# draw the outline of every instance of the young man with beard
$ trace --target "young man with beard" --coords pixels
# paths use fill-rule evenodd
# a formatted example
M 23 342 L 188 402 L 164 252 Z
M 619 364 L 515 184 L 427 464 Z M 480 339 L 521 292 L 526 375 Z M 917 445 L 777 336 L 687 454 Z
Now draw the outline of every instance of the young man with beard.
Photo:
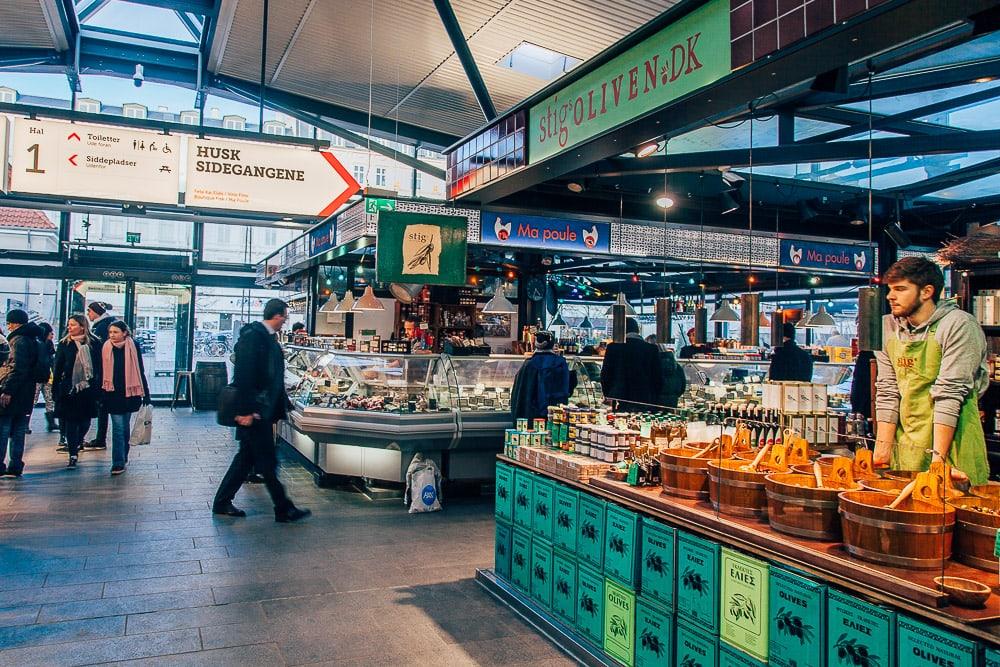
M 978 399 L 988 386 L 985 337 L 974 317 L 958 308 L 954 300 L 941 300 L 944 278 L 939 266 L 923 258 L 909 256 L 893 264 L 884 276 L 891 313 L 883 317 L 883 349 L 877 353 L 876 410 L 878 423 L 874 458 L 876 464 L 888 464 L 894 469 L 926 471 L 932 462 L 943 461 L 952 466 L 952 477 L 976 485 L 986 484 L 989 473 L 984 434 L 979 416 Z

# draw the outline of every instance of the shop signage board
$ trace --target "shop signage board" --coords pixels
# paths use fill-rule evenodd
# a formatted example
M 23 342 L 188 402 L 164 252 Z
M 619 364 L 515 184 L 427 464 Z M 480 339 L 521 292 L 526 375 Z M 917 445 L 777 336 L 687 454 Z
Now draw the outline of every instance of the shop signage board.
M 137 232 L 126 232 L 126 243 L 135 244 L 141 242 L 141 233 Z
M 322 217 L 329 216 L 362 188 L 331 152 L 264 143 L 191 137 L 188 141 L 185 205 L 191 207 Z
M 335 247 L 336 238 L 335 229 L 335 221 L 331 221 L 324 223 L 310 231 L 310 256 L 315 256 Z
M 380 211 L 378 215 L 378 222 L 376 262 L 376 274 L 378 282 L 397 282 L 439 285 L 462 286 L 466 284 L 467 237 L 468 218 L 459 216 L 391 211 Z
M 874 259 L 873 248 L 866 246 L 807 241 L 796 239 L 780 239 L 780 247 L 779 266 L 790 268 L 803 268 L 868 274 L 874 270 Z
M 10 191 L 15 192 L 118 201 L 176 205 L 178 201 L 180 161 L 180 140 L 178 136 L 118 127 L 47 120 L 18 119 L 14 124 Z
M 567 250 L 594 253 L 610 253 L 610 223 L 528 215 L 512 214 L 484 211 L 481 216 L 481 243 L 526 248 L 538 248 L 550 250 Z
M 529 163 L 533 164 L 566 150 L 582 142 L 633 120 L 720 79 L 731 72 L 730 0 L 712 0 L 704 6 L 692 12 L 600 67 L 570 84 L 530 109 L 528 121 L 530 132 Z

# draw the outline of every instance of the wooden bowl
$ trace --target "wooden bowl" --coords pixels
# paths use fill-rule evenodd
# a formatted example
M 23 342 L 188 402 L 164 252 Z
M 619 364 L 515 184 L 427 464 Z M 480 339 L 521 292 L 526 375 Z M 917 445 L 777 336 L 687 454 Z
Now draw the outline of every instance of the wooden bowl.
M 934 582 L 938 585 L 940 589 L 947 593 L 952 602 L 960 606 L 972 608 L 982 608 L 992 593 L 991 587 L 973 580 L 958 577 L 940 576 L 934 578 Z
M 1000 499 L 1000 484 L 993 482 L 991 482 L 985 485 L 971 487 L 969 493 L 974 496 L 989 499 Z

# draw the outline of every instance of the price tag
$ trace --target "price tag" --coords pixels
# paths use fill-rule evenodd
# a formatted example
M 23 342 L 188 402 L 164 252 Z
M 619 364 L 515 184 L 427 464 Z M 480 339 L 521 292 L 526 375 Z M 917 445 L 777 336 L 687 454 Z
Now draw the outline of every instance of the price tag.
M 651 438 L 651 422 L 645 421 L 640 424 L 640 437 L 645 438 Z

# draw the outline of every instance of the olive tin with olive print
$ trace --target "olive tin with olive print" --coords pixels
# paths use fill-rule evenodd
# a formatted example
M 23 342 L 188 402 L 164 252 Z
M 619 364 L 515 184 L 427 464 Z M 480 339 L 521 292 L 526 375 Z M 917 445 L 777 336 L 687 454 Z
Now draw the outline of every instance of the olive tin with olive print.
M 576 553 L 578 534 L 577 526 L 578 516 L 579 494 L 576 490 L 557 484 L 555 488 L 554 504 L 553 539 L 554 546 L 564 549 L 569 553 Z
M 496 467 L 495 486 L 495 513 L 496 517 L 508 522 L 512 521 L 513 517 L 514 485 L 514 469 L 509 466 L 502 463 L 497 463 Z
M 914 667 L 977 667 L 980 648 L 975 641 L 960 637 L 952 633 L 905 616 L 899 616 L 897 622 L 897 655 L 899 663 Z
M 497 519 L 495 527 L 495 574 L 505 580 L 510 582 L 511 576 L 511 559 L 512 537 L 513 530 L 510 524 Z
M 634 590 L 624 586 L 611 579 L 606 579 L 605 583 L 604 628 L 604 652 L 621 663 L 629 667 L 633 667 L 635 655 L 635 618 L 636 596 Z
M 534 535 L 551 542 L 553 531 L 553 525 L 555 482 L 536 475 L 533 481 L 532 494 L 532 531 Z
M 576 561 L 571 555 L 564 553 L 556 547 L 553 551 L 552 584 L 552 612 L 569 625 L 574 625 L 576 620 L 577 590 L 577 575 L 578 569 Z
M 828 593 L 827 614 L 827 667 L 887 667 L 896 664 L 895 653 L 896 613 L 883 607 L 866 602 L 831 588 Z
M 636 603 L 635 638 L 635 667 L 656 667 L 673 664 L 673 648 L 674 626 L 673 614 L 661 607 L 640 596 Z
M 676 574 L 676 529 L 647 518 L 642 518 L 640 558 L 640 592 L 643 598 L 647 598 L 670 611 L 674 610 L 674 597 Z
M 770 600 L 769 663 L 778 667 L 824 667 L 826 663 L 825 641 L 826 629 L 826 586 L 773 565 L 770 574 Z
M 585 563 L 599 571 L 603 571 L 604 561 L 604 547 L 605 519 L 607 504 L 604 500 L 585 494 L 580 494 L 577 524 L 577 555 L 581 564 Z
M 514 477 L 513 513 L 513 522 L 517 527 L 522 528 L 530 532 L 532 528 L 532 523 L 534 511 L 533 502 L 533 484 L 535 475 L 527 470 L 516 469 Z
M 582 634 L 599 647 L 603 646 L 604 618 L 605 580 L 601 574 L 579 563 L 577 572 L 576 611 L 576 625 Z
M 511 562 L 510 581 L 521 591 L 526 594 L 530 594 L 531 576 L 531 567 L 532 559 L 531 546 L 532 540 L 529 532 L 514 527 L 512 532 L 511 547 Z
M 743 652 L 729 646 L 721 642 L 719 652 L 718 667 L 767 667 L 770 663 L 763 662 Z
M 634 590 L 638 587 L 639 529 L 641 519 L 637 513 L 609 503 L 606 513 L 604 567 L 605 574 L 627 587 Z
M 531 565 L 530 596 L 544 608 L 550 609 L 552 601 L 552 579 L 553 549 L 549 542 L 535 536 L 532 540 L 531 555 Z
M 675 647 L 675 660 L 673 664 L 677 667 L 717 667 L 719 656 L 719 643 L 716 636 L 707 632 L 701 627 L 692 625 L 678 616 Z
M 768 660 L 769 610 L 769 597 L 770 565 L 765 562 L 728 548 L 722 548 L 720 566 L 721 591 L 720 624 L 720 640 L 765 662 Z
M 678 531 L 677 548 L 677 579 L 675 599 L 678 616 L 714 635 L 718 633 L 719 613 L 719 561 L 720 545 L 703 539 L 682 531 Z

